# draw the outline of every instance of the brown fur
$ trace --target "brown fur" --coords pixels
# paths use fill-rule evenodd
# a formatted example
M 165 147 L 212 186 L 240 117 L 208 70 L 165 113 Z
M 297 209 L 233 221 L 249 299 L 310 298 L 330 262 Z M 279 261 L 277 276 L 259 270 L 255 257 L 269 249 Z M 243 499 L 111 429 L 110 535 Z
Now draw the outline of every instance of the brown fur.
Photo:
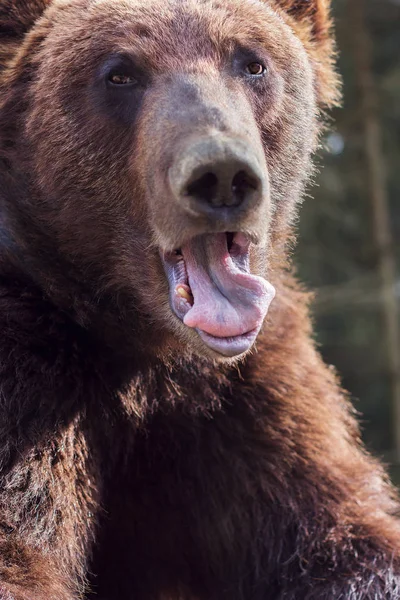
M 106 0 L 0 1 L 0 332 L 0 600 L 76 600 L 82 597 L 104 600 L 385 600 L 400 597 L 400 534 L 397 499 L 381 466 L 363 450 L 352 410 L 331 369 L 324 365 L 313 344 L 307 297 L 286 269 L 298 201 L 311 172 L 310 155 L 317 145 L 323 111 L 339 100 L 327 1 L 271 0 L 263 4 L 254 0 Z M 255 349 L 240 360 L 219 360 L 206 352 L 197 337 L 172 316 L 158 249 L 175 249 L 188 235 L 219 229 L 214 222 L 193 223 L 173 202 L 163 184 L 162 169 L 173 159 L 182 135 L 196 134 L 205 124 L 243 135 L 266 155 L 270 185 L 267 212 L 246 214 L 239 223 L 257 242 L 250 257 L 255 271 L 269 276 L 278 291 Z M 145 72 L 156 74 L 136 113 L 111 114 L 93 82 L 98 63 L 118 49 L 140 56 Z M 232 52 L 232 40 L 261 47 L 269 64 L 269 84 L 258 93 L 237 78 L 221 76 L 223 57 Z

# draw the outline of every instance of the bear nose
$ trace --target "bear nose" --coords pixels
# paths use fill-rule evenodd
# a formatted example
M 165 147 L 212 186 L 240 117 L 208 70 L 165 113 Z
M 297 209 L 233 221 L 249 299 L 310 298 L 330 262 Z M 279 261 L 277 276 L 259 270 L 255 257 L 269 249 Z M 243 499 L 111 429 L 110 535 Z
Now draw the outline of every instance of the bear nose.
M 222 139 L 217 136 L 199 140 L 185 147 L 177 157 L 169 171 L 169 182 L 174 195 L 178 202 L 187 209 L 198 214 L 216 214 L 222 210 L 239 208 L 244 209 L 256 206 L 262 201 L 264 189 L 264 177 L 256 156 L 244 141 L 240 139 Z
M 260 183 L 257 177 L 253 172 L 250 165 L 238 162 L 236 159 L 230 160 L 228 156 L 225 161 L 217 163 L 213 162 L 203 165 L 195 170 L 189 177 L 188 182 L 183 184 L 183 190 L 185 198 L 193 198 L 199 207 L 227 207 L 231 206 L 236 207 L 250 201 L 259 189 Z

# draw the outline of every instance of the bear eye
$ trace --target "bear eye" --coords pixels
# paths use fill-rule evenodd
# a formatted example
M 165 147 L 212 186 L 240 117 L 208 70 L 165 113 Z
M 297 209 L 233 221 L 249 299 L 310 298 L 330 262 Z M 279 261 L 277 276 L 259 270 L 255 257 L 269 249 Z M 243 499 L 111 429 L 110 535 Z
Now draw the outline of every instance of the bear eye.
M 266 72 L 266 67 L 261 63 L 256 62 L 252 62 L 247 65 L 245 70 L 248 75 L 255 76 L 261 76 L 265 74 Z
M 131 75 L 121 72 L 111 72 L 108 77 L 108 81 L 111 85 L 116 86 L 125 86 L 129 85 L 130 86 L 134 85 L 138 83 L 136 79 Z

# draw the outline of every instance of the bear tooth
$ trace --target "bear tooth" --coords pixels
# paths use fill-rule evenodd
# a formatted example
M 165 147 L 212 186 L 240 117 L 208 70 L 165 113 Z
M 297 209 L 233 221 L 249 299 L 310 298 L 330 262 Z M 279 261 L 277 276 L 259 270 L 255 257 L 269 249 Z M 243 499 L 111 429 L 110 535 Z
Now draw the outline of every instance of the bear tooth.
M 192 299 L 190 294 L 186 288 L 182 286 L 178 286 L 176 289 L 177 294 L 181 297 L 190 302 L 191 300 Z

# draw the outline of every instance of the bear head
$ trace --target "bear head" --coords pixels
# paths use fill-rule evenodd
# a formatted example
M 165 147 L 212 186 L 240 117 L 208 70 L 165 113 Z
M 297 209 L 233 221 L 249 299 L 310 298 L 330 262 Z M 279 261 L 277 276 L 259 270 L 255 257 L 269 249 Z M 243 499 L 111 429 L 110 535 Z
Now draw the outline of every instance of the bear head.
M 0 241 L 9 259 L 57 305 L 88 329 L 92 328 L 110 344 L 159 353 L 193 353 L 211 360 L 232 361 L 252 349 L 274 295 L 273 283 L 285 265 L 286 249 L 298 203 L 311 170 L 311 156 L 317 144 L 323 110 L 337 101 L 337 80 L 332 66 L 333 52 L 327 0 L 0 0 L 0 174 L 1 194 Z

